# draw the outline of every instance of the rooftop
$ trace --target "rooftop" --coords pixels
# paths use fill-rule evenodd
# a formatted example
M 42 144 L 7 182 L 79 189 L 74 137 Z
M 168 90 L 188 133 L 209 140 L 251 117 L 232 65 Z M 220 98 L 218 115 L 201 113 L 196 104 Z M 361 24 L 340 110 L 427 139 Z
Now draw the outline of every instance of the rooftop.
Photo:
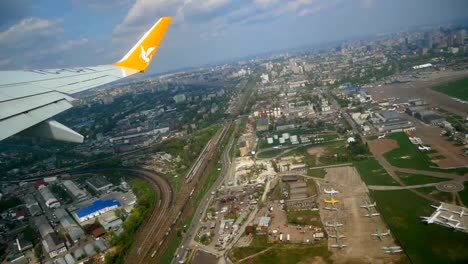
M 97 189 L 110 185 L 111 185 L 111 183 L 107 181 L 105 177 L 101 176 L 94 176 L 90 178 L 85 181 L 90 184 L 96 188 Z
M 115 206 L 119 206 L 121 205 L 119 201 L 115 200 L 95 200 L 90 206 L 86 207 L 83 208 L 76 211 L 76 215 L 79 217 L 84 217 L 100 210 L 109 207 Z

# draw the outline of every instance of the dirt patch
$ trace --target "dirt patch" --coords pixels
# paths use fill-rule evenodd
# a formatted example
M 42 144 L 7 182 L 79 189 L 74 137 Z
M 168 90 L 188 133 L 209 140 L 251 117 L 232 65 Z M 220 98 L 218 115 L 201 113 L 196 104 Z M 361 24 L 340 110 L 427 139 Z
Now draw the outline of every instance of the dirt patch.
M 315 257 L 309 258 L 302 261 L 298 262 L 298 264 L 325 264 L 327 263 L 322 257 L 316 256 Z
M 413 136 L 420 137 L 423 142 L 430 145 L 432 149 L 436 150 L 438 152 L 430 156 L 434 156 L 432 161 L 440 167 L 446 168 L 453 167 L 466 166 L 468 163 L 468 158 L 462 155 L 463 151 L 463 147 L 454 145 L 454 142 L 448 140 L 440 135 L 440 128 L 434 126 L 430 126 L 425 124 L 418 120 L 407 115 L 409 119 L 414 125 L 417 129 L 413 132 Z
M 391 139 L 387 139 L 383 138 L 385 139 L 378 139 L 370 141 L 368 141 L 368 145 L 372 153 L 376 155 L 381 155 L 392 150 L 399 148 L 397 141 Z
M 317 166 L 322 164 L 322 162 L 320 162 L 320 157 L 324 155 L 328 152 L 326 148 L 322 147 L 314 147 L 307 149 L 307 153 L 312 156 L 315 156 L 315 165 L 317 165 Z
M 388 229 L 380 216 L 368 217 L 363 216 L 368 213 L 365 208 L 360 207 L 364 201 L 370 201 L 367 188 L 360 178 L 359 175 L 354 167 L 339 167 L 327 169 L 325 180 L 320 186 L 322 191 L 319 195 L 320 206 L 319 206 L 321 218 L 323 223 L 331 223 L 336 222 L 344 225 L 338 228 L 339 234 L 346 236 L 340 242 L 348 246 L 340 250 L 330 247 L 338 242 L 333 238 L 328 239 L 328 245 L 332 254 L 333 263 L 398 263 L 403 256 L 399 254 L 391 255 L 384 253 L 381 247 L 386 246 L 397 246 L 392 237 L 384 237 L 382 241 L 371 236 L 377 229 L 383 233 Z M 339 210 L 325 210 L 324 207 L 323 199 L 330 199 L 330 195 L 322 193 L 324 188 L 328 189 L 333 188 L 341 192 L 333 197 L 341 202 L 335 206 Z M 334 227 L 326 227 L 328 234 L 334 234 Z M 384 140 L 384 142 L 390 142 L 392 140 Z

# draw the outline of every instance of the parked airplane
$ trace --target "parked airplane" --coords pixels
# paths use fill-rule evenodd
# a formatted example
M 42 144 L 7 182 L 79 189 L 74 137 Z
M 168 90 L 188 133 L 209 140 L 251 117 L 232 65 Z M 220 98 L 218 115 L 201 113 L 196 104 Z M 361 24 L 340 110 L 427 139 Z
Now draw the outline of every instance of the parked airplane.
M 379 213 L 372 213 L 370 214 L 366 214 L 363 216 L 368 217 L 378 216 L 381 214 Z
M 424 151 L 430 151 L 431 149 L 431 147 L 427 146 L 419 145 L 418 148 L 419 150 Z
M 451 222 L 449 221 L 455 222 L 459 222 L 459 220 L 453 218 L 454 216 L 455 215 L 450 215 L 450 217 L 447 217 L 442 215 L 441 218 L 445 219 L 447 222 Z
M 370 210 L 371 208 L 376 206 L 376 202 L 372 203 L 374 204 L 369 204 L 366 200 L 363 205 L 359 206 L 362 208 L 367 208 L 365 209 Z
M 347 245 L 345 244 L 340 244 L 342 243 L 338 244 L 335 244 L 331 245 L 331 248 L 337 248 L 341 249 L 345 247 L 347 247 Z
M 382 241 L 384 236 L 390 236 L 390 230 L 386 231 L 388 232 L 383 233 L 381 232 L 377 229 L 376 228 L 376 233 L 371 234 L 371 236 L 377 237 Z
M 338 234 L 336 235 L 329 235 L 330 238 L 335 238 L 338 243 L 340 239 L 345 238 L 345 236 L 343 235 Z
M 419 218 L 422 218 L 422 221 L 426 222 L 427 224 L 431 224 L 435 222 L 442 223 L 444 223 L 437 218 L 440 215 L 441 211 L 436 211 L 436 212 L 433 216 L 427 217 L 422 216 Z
M 468 216 L 468 212 L 465 212 L 464 209 L 461 210 L 457 212 L 458 211 L 452 211 L 452 213 L 454 213 L 460 216 L 461 219 L 463 216 Z
M 389 254 L 393 254 L 398 253 L 403 251 L 401 247 L 382 247 L 382 251 L 383 249 L 385 253 Z
M 385 133 L 382 135 L 378 136 L 378 139 L 382 139 L 386 137 L 386 133 Z
M 324 193 L 329 194 L 337 194 L 340 192 L 332 188 L 330 190 L 324 189 Z
M 335 222 L 334 222 L 331 224 L 327 222 L 326 223 L 325 225 L 328 227 L 332 227 L 336 229 L 338 227 L 343 226 L 343 224 Z
M 464 227 L 462 227 L 460 222 L 455 223 L 457 224 L 453 224 L 449 222 L 446 224 L 448 225 L 454 229 L 462 230 L 466 230 L 466 228 Z
M 334 205 L 333 203 L 331 206 L 332 207 L 325 206 L 324 209 L 327 210 L 334 211 L 338 210 Z
M 444 208 L 442 202 L 439 206 L 431 205 L 431 207 L 436 208 L 437 211 L 443 210 L 448 211 L 449 209 L 448 208 Z
M 0 71 L 0 86 L 1 90 L 0 103 L 0 141 L 13 135 L 18 134 L 25 136 L 38 137 L 78 143 L 84 142 L 84 137 L 71 129 L 50 118 L 72 107 L 73 99 L 70 95 L 112 82 L 146 70 L 153 59 L 171 21 L 171 17 L 163 17 L 156 22 L 121 60 L 113 64 L 87 67 L 33 70 L 5 71 Z
M 333 198 L 330 200 L 324 199 L 324 201 L 325 203 L 334 205 L 335 203 L 339 203 L 340 201 Z

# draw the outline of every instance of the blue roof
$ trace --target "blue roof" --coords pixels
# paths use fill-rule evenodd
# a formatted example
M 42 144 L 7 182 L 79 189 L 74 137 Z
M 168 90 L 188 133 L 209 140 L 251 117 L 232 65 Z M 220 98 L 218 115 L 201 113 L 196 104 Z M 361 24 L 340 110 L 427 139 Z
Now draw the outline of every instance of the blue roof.
M 357 87 L 347 87 L 343 89 L 349 91 L 355 91 L 353 92 L 358 91 L 359 88 Z
M 120 202 L 114 199 L 115 200 L 97 200 L 93 202 L 90 206 L 86 207 L 83 208 L 76 211 L 76 215 L 79 217 L 84 217 L 100 210 L 108 207 L 117 206 L 121 206 Z

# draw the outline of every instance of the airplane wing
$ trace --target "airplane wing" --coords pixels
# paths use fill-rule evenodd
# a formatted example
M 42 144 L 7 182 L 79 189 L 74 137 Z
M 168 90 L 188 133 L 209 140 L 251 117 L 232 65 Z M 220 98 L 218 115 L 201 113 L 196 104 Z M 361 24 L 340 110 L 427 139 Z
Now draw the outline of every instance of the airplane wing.
M 121 60 L 114 64 L 89 67 L 21 71 L 0 71 L 0 141 L 15 134 L 79 143 L 83 142 L 83 136 L 50 118 L 72 107 L 71 103 L 74 99 L 69 95 L 118 80 L 139 72 L 144 72 L 149 65 L 157 50 L 171 21 L 171 17 L 163 17 L 156 22 Z M 139 51 L 145 47 L 146 51 Z

